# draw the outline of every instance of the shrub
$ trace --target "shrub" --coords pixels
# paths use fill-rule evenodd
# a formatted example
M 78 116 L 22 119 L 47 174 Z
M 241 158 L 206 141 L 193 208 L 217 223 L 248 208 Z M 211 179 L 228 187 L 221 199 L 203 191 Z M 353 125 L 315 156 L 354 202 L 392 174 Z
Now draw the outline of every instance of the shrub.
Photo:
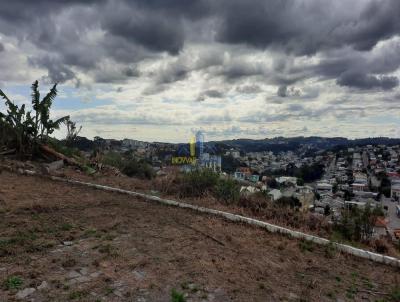
M 302 252 L 306 252 L 307 251 L 312 252 L 314 250 L 314 246 L 313 242 L 305 240 L 301 240 L 299 243 L 299 247 Z
M 301 204 L 298 198 L 294 197 L 288 197 L 282 196 L 278 201 L 277 199 L 276 204 L 283 206 L 289 206 L 292 208 L 302 207 L 301 206 Z
M 179 193 L 180 189 L 179 178 L 178 173 L 172 173 L 174 174 L 170 174 L 163 177 L 158 177 L 154 179 L 153 184 L 153 188 L 161 193 L 174 195 Z
M 109 152 L 103 155 L 101 160 L 102 164 L 112 166 L 117 168 L 121 170 L 123 167 L 123 159 L 121 155 L 119 153 L 115 152 Z
M 388 252 L 388 247 L 386 243 L 382 240 L 380 239 L 376 239 L 374 243 L 376 252 L 382 254 L 384 254 Z
M 236 181 L 235 181 L 231 179 L 219 179 L 215 187 L 215 196 L 219 199 L 229 204 L 233 203 L 237 203 L 240 197 L 240 189 Z
M 338 251 L 335 245 L 331 242 L 329 244 L 325 246 L 325 257 L 331 259 L 333 259 L 335 257 L 338 252 Z
M 239 206 L 250 209 L 253 213 L 253 214 L 257 214 L 264 213 L 262 214 L 272 213 L 271 209 L 271 204 L 267 198 L 261 192 L 249 195 L 241 195 L 238 204 Z M 271 215 L 275 217 L 275 213 Z
M 219 178 L 218 174 L 217 174 L 211 170 L 207 169 L 201 170 L 195 170 L 185 174 L 181 176 L 180 180 L 180 193 L 182 197 L 200 197 L 205 195 L 213 190 L 217 183 Z
M 186 300 L 183 294 L 181 293 L 180 293 L 174 289 L 173 289 L 171 293 L 171 302 L 186 302 Z
M 48 138 L 48 142 L 47 140 L 48 145 L 54 149 L 56 151 L 68 157 L 72 157 L 76 156 L 77 157 L 81 157 L 81 154 L 79 150 L 78 149 L 66 146 L 65 143 L 54 138 Z
M 152 179 L 155 175 L 154 171 L 150 165 L 145 162 L 141 161 L 138 161 L 134 159 L 124 162 L 123 165 L 122 172 L 126 175 L 130 177 L 137 176 L 135 177 L 143 178 Z
M 102 156 L 101 162 L 105 165 L 111 166 L 116 168 L 120 170 L 124 174 L 130 177 L 135 177 L 151 179 L 155 176 L 154 171 L 150 165 L 144 161 L 140 161 L 132 158 L 124 158 L 120 153 L 114 152 L 108 152 Z

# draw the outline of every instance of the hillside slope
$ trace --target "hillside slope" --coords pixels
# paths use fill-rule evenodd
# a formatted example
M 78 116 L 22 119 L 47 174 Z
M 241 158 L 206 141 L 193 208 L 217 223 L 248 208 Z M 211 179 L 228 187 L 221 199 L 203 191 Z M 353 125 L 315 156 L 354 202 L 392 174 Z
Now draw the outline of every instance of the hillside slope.
M 395 301 L 400 279 L 398 269 L 336 253 L 324 247 L 314 246 L 246 226 L 227 222 L 217 218 L 197 214 L 180 209 L 166 207 L 121 195 L 68 185 L 38 178 L 2 173 L 0 177 L 0 244 L 0 279 L 4 284 L 0 292 L 0 301 L 12 301 L 23 294 L 30 293 L 25 299 L 45 301 L 170 301 L 172 288 L 188 296 L 187 301 L 335 301 L 339 299 L 346 301 Z M 19 289 L 14 289 L 12 285 L 12 280 L 22 281 Z

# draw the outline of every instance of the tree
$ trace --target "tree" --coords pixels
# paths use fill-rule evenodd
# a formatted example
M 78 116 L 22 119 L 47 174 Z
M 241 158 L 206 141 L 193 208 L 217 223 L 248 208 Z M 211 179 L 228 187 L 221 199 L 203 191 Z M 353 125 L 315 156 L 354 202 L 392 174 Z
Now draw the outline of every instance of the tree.
M 57 95 L 57 84 L 54 85 L 46 96 L 41 101 L 38 86 L 38 81 L 36 81 L 31 85 L 32 93 L 32 107 L 34 112 L 33 116 L 31 111 L 26 111 L 26 105 L 24 104 L 20 107 L 10 100 L 4 92 L 0 88 L 0 97 L 4 99 L 7 110 L 7 114 L 0 113 L 0 125 L 3 132 L 6 128 L 8 132 L 7 143 L 15 148 L 21 157 L 22 156 L 31 155 L 37 151 L 40 144 L 45 142 L 49 135 L 59 128 L 62 123 L 66 123 L 69 119 L 69 116 L 65 116 L 53 121 L 50 117 L 50 109 L 54 100 Z
M 336 183 L 334 183 L 332 189 L 332 191 L 334 194 L 337 193 L 338 189 L 338 184 Z
M 82 129 L 82 126 L 79 127 L 79 129 L 77 129 L 76 124 L 75 122 L 72 122 L 69 118 L 66 122 L 67 128 L 66 145 L 70 147 L 71 147 L 76 140 L 77 137 Z
M 354 241 L 370 240 L 372 236 L 374 227 L 378 217 L 384 215 L 383 210 L 378 207 L 372 209 L 370 204 L 367 204 L 364 209 L 360 209 L 356 207 L 353 207 L 349 209 L 345 209 L 342 213 L 342 217 L 338 229 L 346 239 Z
M 275 178 L 271 178 L 267 180 L 267 186 L 270 188 L 275 189 L 279 188 L 279 184 L 277 182 Z
M 325 216 L 329 216 L 330 214 L 330 206 L 329 205 L 325 205 L 324 210 L 324 214 Z

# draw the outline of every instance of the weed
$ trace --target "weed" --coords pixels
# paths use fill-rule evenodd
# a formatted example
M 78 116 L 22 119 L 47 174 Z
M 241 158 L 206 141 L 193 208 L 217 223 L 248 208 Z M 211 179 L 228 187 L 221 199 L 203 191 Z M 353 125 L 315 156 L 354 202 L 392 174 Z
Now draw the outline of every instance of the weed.
M 190 283 L 187 282 L 185 282 L 181 284 L 182 291 L 183 290 L 188 290 L 189 289 L 189 285 L 188 284 Z
M 22 286 L 23 282 L 22 278 L 21 278 L 17 276 L 11 276 L 7 278 L 4 283 L 4 287 L 8 290 L 21 288 L 20 287 Z
M 60 227 L 60 230 L 65 231 L 70 231 L 73 227 L 71 224 L 67 223 L 63 223 Z
M 346 293 L 346 297 L 350 299 L 354 299 L 354 298 L 358 291 L 357 287 L 353 284 L 347 289 Z
M 393 301 L 400 301 L 400 287 L 397 287 L 395 288 L 391 291 L 390 296 Z
M 337 253 L 337 249 L 335 245 L 331 242 L 329 244 L 325 246 L 325 256 L 326 258 L 333 259 L 335 257 Z
M 331 299 L 335 299 L 336 298 L 335 293 L 331 292 L 328 292 L 326 295 L 327 297 Z
M 219 179 L 216 185 L 215 186 L 215 194 L 218 199 L 223 201 L 228 204 L 237 203 L 240 197 L 240 190 L 239 186 L 236 181 L 229 179 Z
M 355 279 L 359 276 L 357 272 L 352 272 L 351 275 L 353 279 Z
M 69 298 L 71 300 L 81 299 L 88 295 L 88 292 L 84 291 L 74 291 L 70 293 Z
M 85 237 L 100 237 L 101 235 L 97 233 L 97 230 L 95 229 L 89 229 L 85 231 L 84 234 Z
M 37 251 L 39 247 L 35 245 L 35 241 L 38 237 L 33 230 L 28 231 L 24 232 L 18 231 L 14 236 L 7 238 L 0 239 L 0 255 L 4 256 L 5 255 L 13 255 L 17 253 L 19 248 L 23 248 L 25 252 L 33 252 Z
M 106 254 L 107 256 L 116 257 L 118 256 L 118 253 L 116 249 L 110 244 L 104 244 L 106 245 L 101 245 L 98 247 L 98 251 L 103 254 Z
M 312 252 L 314 250 L 314 246 L 312 242 L 311 241 L 301 240 L 299 243 L 299 247 L 302 252 L 306 252 L 307 251 Z
M 186 302 L 186 300 L 183 294 L 179 292 L 174 289 L 172 289 L 171 296 L 171 302 Z
M 66 268 L 74 267 L 77 263 L 75 259 L 71 258 L 69 258 L 65 260 L 62 264 L 63 267 Z
M 108 234 L 104 236 L 103 239 L 107 241 L 111 241 L 116 238 L 116 236 L 111 234 Z
M 287 246 L 287 242 L 281 242 L 277 245 L 277 249 L 280 251 L 281 251 L 285 250 Z
M 373 283 L 367 278 L 365 277 L 363 277 L 362 280 L 365 286 L 369 288 L 369 289 L 373 289 L 374 287 Z

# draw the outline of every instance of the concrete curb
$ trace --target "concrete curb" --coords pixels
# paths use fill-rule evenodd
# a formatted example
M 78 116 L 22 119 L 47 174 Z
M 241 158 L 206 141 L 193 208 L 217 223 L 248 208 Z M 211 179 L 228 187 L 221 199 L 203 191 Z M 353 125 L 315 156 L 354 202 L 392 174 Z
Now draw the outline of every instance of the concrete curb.
M 347 245 L 334 242 L 327 239 L 292 230 L 265 222 L 247 217 L 222 211 L 211 209 L 177 201 L 168 199 L 164 199 L 156 196 L 111 187 L 102 185 L 67 179 L 51 176 L 52 180 L 90 187 L 106 191 L 120 193 L 142 198 L 156 202 L 160 204 L 182 208 L 186 209 L 190 209 L 197 212 L 205 213 L 225 218 L 230 221 L 244 223 L 265 229 L 270 232 L 283 234 L 291 237 L 308 241 L 321 245 L 333 245 L 338 250 L 355 256 L 391 266 L 400 268 L 400 259 L 375 253 L 357 248 Z

